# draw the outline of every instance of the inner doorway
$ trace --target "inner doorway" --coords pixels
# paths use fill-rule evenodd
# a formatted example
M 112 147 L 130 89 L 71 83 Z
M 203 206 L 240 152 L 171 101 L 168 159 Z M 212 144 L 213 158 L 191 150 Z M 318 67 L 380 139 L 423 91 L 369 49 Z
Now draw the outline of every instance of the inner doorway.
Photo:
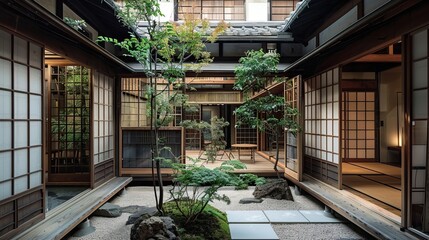
M 399 217 L 401 213 L 402 204 L 401 167 L 402 133 L 404 116 L 402 102 L 403 98 L 401 60 L 401 43 L 395 43 L 343 66 L 341 75 L 342 81 L 342 122 L 341 126 L 342 144 L 342 188 L 353 193 L 366 200 L 386 210 L 389 215 Z
M 46 98 L 47 125 L 46 129 L 47 143 L 45 162 L 47 174 L 46 184 L 47 186 L 47 211 L 51 210 L 84 191 L 90 186 L 90 173 L 91 169 L 90 146 L 90 116 L 91 112 L 90 105 L 90 69 L 79 65 L 60 56 L 46 49 L 45 56 L 45 60 Z
M 230 148 L 231 144 L 231 109 L 231 105 L 224 104 L 220 104 L 218 105 L 202 105 L 201 108 L 201 120 L 209 123 L 211 122 L 211 118 L 215 117 L 222 118 L 227 122 L 230 124 L 230 125 L 226 127 L 223 129 L 224 135 L 224 139 L 226 143 L 226 148 Z M 211 139 L 210 133 L 211 132 L 207 131 L 202 133 L 202 140 L 204 141 L 208 139 Z

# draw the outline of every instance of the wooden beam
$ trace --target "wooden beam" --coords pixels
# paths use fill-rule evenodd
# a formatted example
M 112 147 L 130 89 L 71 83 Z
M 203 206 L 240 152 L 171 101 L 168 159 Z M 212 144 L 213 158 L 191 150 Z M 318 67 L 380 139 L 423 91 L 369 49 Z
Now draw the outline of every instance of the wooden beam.
M 371 54 L 367 55 L 355 60 L 354 62 L 401 62 L 402 60 L 402 56 L 399 54 Z M 390 48 L 389 46 L 389 50 L 390 52 Z
M 45 59 L 45 64 L 57 66 L 63 66 L 67 65 L 70 66 L 79 65 L 79 64 L 68 59 L 63 58 L 59 58 L 57 59 Z
M 195 80 L 187 78 L 186 83 L 192 85 L 201 85 L 199 84 L 206 85 L 204 84 L 213 85 L 226 85 L 224 84 L 233 85 L 235 82 L 235 80 Z

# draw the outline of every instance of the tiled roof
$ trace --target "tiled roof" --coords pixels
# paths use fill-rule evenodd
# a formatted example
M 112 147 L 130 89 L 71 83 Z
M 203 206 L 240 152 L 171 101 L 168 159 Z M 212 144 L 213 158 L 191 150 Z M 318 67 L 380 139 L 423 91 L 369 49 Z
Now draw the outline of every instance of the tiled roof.
M 267 36 L 276 37 L 280 35 L 284 36 L 283 30 L 285 26 L 285 21 L 254 22 L 243 22 L 235 21 L 233 22 L 227 22 L 229 27 L 225 31 L 219 38 L 229 38 L 251 36 L 255 37 L 260 36 Z M 143 22 L 141 22 L 137 32 L 143 36 L 146 35 L 146 27 L 145 29 L 146 24 Z M 219 23 L 211 20 L 210 24 L 211 28 L 205 32 L 209 35 L 217 25 Z M 182 22 L 178 21 L 179 25 Z

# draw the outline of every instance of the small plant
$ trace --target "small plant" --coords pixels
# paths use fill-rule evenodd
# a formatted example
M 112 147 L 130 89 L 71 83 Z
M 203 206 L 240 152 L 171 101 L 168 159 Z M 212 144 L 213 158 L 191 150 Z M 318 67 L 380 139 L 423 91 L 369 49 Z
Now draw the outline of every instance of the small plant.
M 245 164 L 244 164 L 237 160 L 224 161 L 219 168 L 210 169 L 198 164 L 199 160 L 188 158 L 194 163 L 190 164 L 173 164 L 173 170 L 175 171 L 174 186 L 170 191 L 171 197 L 176 204 L 178 210 L 186 220 L 187 224 L 196 220 L 210 202 L 214 200 L 218 200 L 223 201 L 229 204 L 230 200 L 228 196 L 218 194 L 218 190 L 222 187 L 227 186 L 236 185 L 240 182 L 237 175 L 232 173 L 236 169 L 246 169 Z
M 246 174 L 241 174 L 239 175 L 237 184 L 235 185 L 235 189 L 237 190 L 241 190 L 248 189 L 249 186 L 261 185 L 266 183 L 266 182 L 265 178 L 259 177 L 257 175 L 248 173 Z
M 84 20 L 79 20 L 66 17 L 64 17 L 64 22 L 68 25 L 74 29 L 78 31 L 83 31 L 86 26 L 86 24 Z
M 209 139 L 204 139 L 209 141 L 209 144 L 205 148 L 205 154 L 207 157 L 207 161 L 214 162 L 219 151 L 224 150 L 226 145 L 226 141 L 224 139 L 224 135 L 223 128 L 230 124 L 222 118 L 217 118 L 219 117 L 215 116 L 211 118 L 210 123 L 204 121 L 188 120 L 183 121 L 181 124 L 184 128 L 198 130 L 201 132 L 208 132 L 207 136 L 210 136 Z

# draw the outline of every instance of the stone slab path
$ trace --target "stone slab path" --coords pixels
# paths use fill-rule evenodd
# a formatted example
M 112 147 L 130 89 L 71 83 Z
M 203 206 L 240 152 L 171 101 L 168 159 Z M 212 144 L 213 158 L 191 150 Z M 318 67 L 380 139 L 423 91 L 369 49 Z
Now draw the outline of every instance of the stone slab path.
M 244 239 L 253 240 L 264 240 L 279 239 L 271 224 L 286 224 L 319 223 L 342 223 L 343 220 L 336 218 L 331 213 L 320 210 L 256 210 L 252 211 L 226 211 L 231 234 L 231 239 L 234 240 Z

